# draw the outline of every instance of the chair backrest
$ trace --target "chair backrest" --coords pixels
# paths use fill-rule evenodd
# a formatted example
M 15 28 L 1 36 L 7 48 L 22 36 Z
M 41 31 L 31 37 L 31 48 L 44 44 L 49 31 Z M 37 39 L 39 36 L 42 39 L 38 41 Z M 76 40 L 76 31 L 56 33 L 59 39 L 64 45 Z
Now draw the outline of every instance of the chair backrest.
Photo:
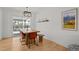
M 37 36 L 37 32 L 32 32 L 28 33 L 28 35 L 29 39 L 35 39 Z
M 23 39 L 25 35 L 22 31 L 21 32 L 20 30 L 20 34 Z

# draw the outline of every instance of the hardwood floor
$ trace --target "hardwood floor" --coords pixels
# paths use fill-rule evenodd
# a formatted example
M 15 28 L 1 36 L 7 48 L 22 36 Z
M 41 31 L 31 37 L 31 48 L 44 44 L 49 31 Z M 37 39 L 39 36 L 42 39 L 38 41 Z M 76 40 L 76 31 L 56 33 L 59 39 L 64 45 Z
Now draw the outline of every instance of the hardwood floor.
M 55 42 L 44 39 L 43 42 L 44 43 L 39 43 L 39 46 L 34 45 L 30 47 L 32 48 L 29 49 L 26 45 L 22 45 L 19 38 L 7 38 L 9 39 L 0 40 L 0 51 L 66 51 L 68 50 L 64 47 L 60 45 L 55 43 Z

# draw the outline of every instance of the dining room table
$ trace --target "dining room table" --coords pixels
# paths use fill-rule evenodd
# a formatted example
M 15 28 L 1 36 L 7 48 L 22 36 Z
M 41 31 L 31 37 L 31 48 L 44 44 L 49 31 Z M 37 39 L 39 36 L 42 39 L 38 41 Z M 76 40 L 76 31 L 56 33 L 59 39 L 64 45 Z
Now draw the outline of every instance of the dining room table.
M 23 29 L 21 30 L 25 35 L 25 44 L 28 45 L 29 41 L 29 35 L 28 34 L 32 32 L 34 32 L 39 33 L 40 31 L 33 29 L 25 30 L 27 29 Z

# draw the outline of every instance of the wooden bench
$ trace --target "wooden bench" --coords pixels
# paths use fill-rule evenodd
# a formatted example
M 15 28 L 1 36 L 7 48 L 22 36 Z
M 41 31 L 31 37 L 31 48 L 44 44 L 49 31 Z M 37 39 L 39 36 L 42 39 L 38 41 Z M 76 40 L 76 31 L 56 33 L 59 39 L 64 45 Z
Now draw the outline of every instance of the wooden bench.
M 39 38 L 39 42 L 43 42 L 43 36 L 45 35 L 41 34 L 37 34 L 37 35 Z

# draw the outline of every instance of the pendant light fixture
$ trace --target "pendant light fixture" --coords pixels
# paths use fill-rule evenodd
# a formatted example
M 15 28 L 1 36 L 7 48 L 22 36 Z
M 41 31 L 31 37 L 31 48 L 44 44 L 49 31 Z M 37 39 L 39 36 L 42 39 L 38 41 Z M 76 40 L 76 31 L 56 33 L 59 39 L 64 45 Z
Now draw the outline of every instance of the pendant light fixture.
M 28 7 L 27 6 L 24 12 L 23 11 L 24 17 L 31 17 L 32 15 L 32 13 L 30 12 Z

